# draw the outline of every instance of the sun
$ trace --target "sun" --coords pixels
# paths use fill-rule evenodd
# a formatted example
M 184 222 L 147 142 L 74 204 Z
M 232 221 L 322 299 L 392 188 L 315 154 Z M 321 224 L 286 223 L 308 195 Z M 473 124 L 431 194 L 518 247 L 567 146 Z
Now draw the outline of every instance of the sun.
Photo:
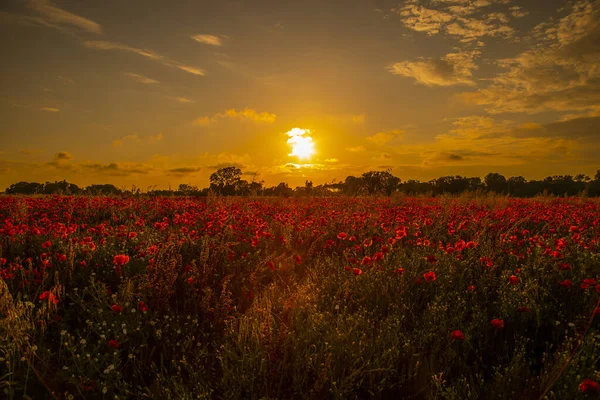
M 287 132 L 288 138 L 287 143 L 292 146 L 292 151 L 288 156 L 296 156 L 300 159 L 309 159 L 315 152 L 313 139 L 310 135 L 310 130 L 298 128 L 294 128 Z

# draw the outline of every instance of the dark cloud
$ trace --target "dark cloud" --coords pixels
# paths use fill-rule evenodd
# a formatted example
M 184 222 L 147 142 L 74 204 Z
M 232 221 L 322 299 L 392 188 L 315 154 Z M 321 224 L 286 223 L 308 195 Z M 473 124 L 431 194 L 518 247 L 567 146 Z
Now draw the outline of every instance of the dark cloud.
M 135 174 L 148 174 L 152 169 L 152 167 L 145 165 L 141 164 L 131 165 L 123 165 L 119 163 L 113 163 L 105 164 L 94 163 L 92 164 L 83 164 L 82 168 L 93 171 L 95 173 L 107 175 L 112 176 L 127 176 Z
M 217 170 L 222 168 L 231 167 L 235 167 L 241 169 L 243 169 L 247 167 L 243 164 L 239 163 L 220 163 L 218 164 L 207 167 L 210 169 L 212 169 Z

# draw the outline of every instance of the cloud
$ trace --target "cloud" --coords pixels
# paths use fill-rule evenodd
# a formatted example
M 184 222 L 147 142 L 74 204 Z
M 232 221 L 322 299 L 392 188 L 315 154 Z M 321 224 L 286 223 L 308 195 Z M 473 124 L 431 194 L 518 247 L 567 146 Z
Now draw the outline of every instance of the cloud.
M 39 109 L 42 111 L 53 112 L 58 112 L 61 110 L 57 108 L 48 107 L 44 107 Z
M 164 65 L 176 68 L 195 75 L 204 76 L 205 73 L 202 69 L 182 64 L 172 60 L 153 51 L 145 49 L 140 49 L 119 43 L 106 41 L 84 41 L 83 45 L 88 48 L 92 49 L 109 51 L 112 50 L 122 51 L 136 54 L 149 59 L 162 62 Z
M 347 151 L 356 153 L 360 152 L 364 152 L 366 150 L 365 146 L 360 145 L 360 146 L 351 147 L 344 149 Z
M 512 6 L 514 7 L 510 7 L 511 15 L 516 18 L 520 18 L 525 16 L 529 14 L 530 13 L 522 8 L 523 7 L 517 6 Z
M 378 146 L 382 146 L 387 144 L 393 140 L 401 138 L 404 134 L 404 132 L 400 130 L 393 130 L 380 132 L 366 138 L 369 142 L 373 143 Z
M 414 78 L 419 83 L 430 86 L 476 85 L 472 78 L 472 72 L 478 68 L 474 61 L 482 52 L 474 50 L 447 54 L 440 59 L 422 58 L 418 61 L 405 61 L 396 63 L 386 68 L 393 74 Z
M 49 0 L 29 0 L 28 7 L 39 14 L 39 17 L 20 16 L 20 22 L 26 24 L 36 24 L 58 29 L 63 30 L 66 28 L 76 28 L 79 30 L 91 33 L 102 34 L 102 27 L 98 23 L 56 7 Z
M 229 167 L 233 167 L 241 169 L 247 168 L 245 164 L 238 163 L 234 163 L 224 162 L 225 163 L 221 163 L 213 165 L 208 166 L 209 170 L 210 169 L 216 170 Z
M 190 99 L 183 97 L 171 97 L 171 99 L 179 103 L 185 104 L 188 103 L 193 103 L 194 101 Z
M 191 36 L 192 39 L 200 43 L 206 44 L 214 46 L 222 46 L 222 42 L 220 38 L 218 36 L 202 34 L 197 34 L 199 35 L 195 35 Z
M 60 152 L 55 155 L 55 160 L 59 161 L 60 160 L 69 160 L 73 159 L 72 155 L 70 153 L 66 152 Z
M 177 63 L 172 64 L 172 65 L 179 69 L 192 74 L 200 76 L 204 76 L 205 75 L 205 71 L 199 68 L 189 66 Z
M 600 104 L 600 20 L 600 1 L 579 0 L 568 7 L 569 14 L 556 21 L 552 20 L 538 25 L 533 31 L 533 37 L 537 38 L 537 44 L 513 58 L 498 60 L 497 65 L 505 70 L 491 78 L 490 85 L 475 92 L 467 92 L 461 97 L 466 102 L 486 106 L 487 111 L 494 114 L 507 112 L 524 113 L 535 113 L 547 111 L 577 111 L 581 112 L 592 111 Z
M 180 176 L 184 176 L 193 174 L 202 170 L 202 168 L 200 167 L 181 167 L 179 168 L 174 168 L 166 170 L 167 174 L 167 175 Z
M 276 119 L 276 115 L 268 112 L 258 112 L 254 109 L 246 108 L 239 111 L 235 109 L 229 109 L 224 112 L 215 114 L 211 116 L 205 116 L 197 118 L 194 122 L 196 125 L 205 126 L 215 123 L 222 119 L 231 119 L 246 120 L 264 123 L 274 123 Z
M 161 132 L 154 136 L 150 135 L 146 136 L 141 136 L 136 133 L 135 134 L 127 135 L 118 139 L 114 140 L 112 143 L 113 147 L 120 147 L 125 144 L 136 145 L 147 143 L 147 144 L 151 144 L 159 142 L 164 139 L 164 136 Z
M 53 160 L 45 164 L 61 170 L 69 170 L 73 169 L 73 165 L 69 162 L 74 158 L 69 152 L 64 151 L 54 154 Z
M 134 79 L 140 83 L 147 84 L 155 84 L 160 82 L 158 81 L 138 74 L 132 73 L 126 73 L 124 74 Z
M 103 175 L 114 176 L 127 176 L 135 174 L 147 174 L 153 170 L 153 167 L 142 163 L 121 163 L 113 162 L 108 164 L 92 163 L 87 163 L 81 164 L 81 167 L 94 173 Z
M 422 6 L 420 0 L 409 0 L 401 7 L 392 9 L 392 12 L 397 13 L 400 17 L 404 26 L 412 30 L 425 33 L 430 36 L 443 33 L 447 35 L 457 37 L 462 43 L 469 43 L 477 41 L 478 46 L 485 45 L 480 40 L 484 37 L 500 37 L 511 38 L 514 34 L 514 29 L 507 24 L 507 19 L 497 13 L 492 18 L 482 19 L 472 16 L 495 3 L 500 4 L 506 4 L 506 1 L 481 0 L 472 2 L 462 1 L 446 1 L 440 0 L 431 2 L 427 2 L 429 7 Z

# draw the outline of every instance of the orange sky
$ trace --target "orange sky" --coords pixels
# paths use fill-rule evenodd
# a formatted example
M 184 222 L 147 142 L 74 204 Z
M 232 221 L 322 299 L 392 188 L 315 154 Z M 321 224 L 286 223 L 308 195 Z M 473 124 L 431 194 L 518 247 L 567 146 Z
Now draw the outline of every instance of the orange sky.
M 300 2 L 281 0 L 211 0 L 190 2 L 143 0 L 89 2 L 58 0 L 8 0 L 0 3 L 0 121 L 0 189 L 20 180 L 44 182 L 65 179 L 83 186 L 93 183 L 164 188 L 186 182 L 206 188 L 209 175 L 221 166 L 237 165 L 249 175 L 255 173 L 270 186 L 286 180 L 293 188 L 308 179 L 318 184 L 373 170 L 389 169 L 399 178 L 426 180 L 445 175 L 482 176 L 492 171 L 534 179 L 549 175 L 585 173 L 592 176 L 600 164 L 600 0 L 557 1 L 475 0 L 307 0 Z M 296 127 L 309 130 L 316 153 L 305 161 L 292 154 L 286 132 Z

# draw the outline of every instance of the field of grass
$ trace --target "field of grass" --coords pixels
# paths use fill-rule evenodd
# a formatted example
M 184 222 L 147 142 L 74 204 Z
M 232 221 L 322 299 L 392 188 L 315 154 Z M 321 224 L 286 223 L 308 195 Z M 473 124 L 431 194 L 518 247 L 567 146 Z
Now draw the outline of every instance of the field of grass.
M 0 397 L 8 399 L 144 399 L 541 399 L 598 399 L 600 391 L 600 202 L 581 198 L 520 200 L 501 198 L 388 198 L 220 199 L 73 197 L 0 197 Z

